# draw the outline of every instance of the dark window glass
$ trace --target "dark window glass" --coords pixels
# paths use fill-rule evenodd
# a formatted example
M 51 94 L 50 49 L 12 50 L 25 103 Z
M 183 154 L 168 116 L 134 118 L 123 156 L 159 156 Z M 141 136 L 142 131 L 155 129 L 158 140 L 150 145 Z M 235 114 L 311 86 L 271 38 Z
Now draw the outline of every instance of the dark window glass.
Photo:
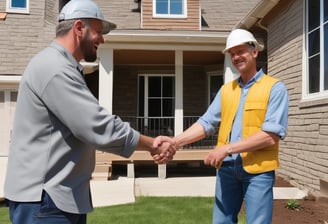
M 320 0 L 308 0 L 308 31 L 310 31 L 314 29 L 320 25 Z
M 161 116 L 161 100 L 159 99 L 149 99 L 149 108 L 148 115 L 151 117 L 157 117 Z
M 328 0 L 324 0 L 324 22 L 328 20 Z
M 168 0 L 156 0 L 156 13 L 159 14 L 166 14 L 170 13 L 168 11 Z
M 221 86 L 223 85 L 223 76 L 216 75 L 214 76 L 210 76 L 210 103 L 212 102 Z
M 308 41 L 308 45 L 309 57 L 315 54 L 319 53 L 320 49 L 320 34 L 319 29 L 317 29 L 309 34 Z
M 310 59 L 309 60 L 309 93 L 312 93 L 319 92 L 320 82 L 320 55 L 318 55 Z
M 163 116 L 173 116 L 174 114 L 174 100 L 172 99 L 164 99 L 163 102 Z
M 163 97 L 174 97 L 175 95 L 175 89 L 174 78 L 172 77 L 163 77 Z
M 149 77 L 149 91 L 148 96 L 151 97 L 161 97 L 161 77 Z
M 139 99 L 138 97 L 139 101 L 139 116 L 144 116 L 144 90 L 145 92 L 144 85 L 144 76 L 140 76 L 139 79 Z

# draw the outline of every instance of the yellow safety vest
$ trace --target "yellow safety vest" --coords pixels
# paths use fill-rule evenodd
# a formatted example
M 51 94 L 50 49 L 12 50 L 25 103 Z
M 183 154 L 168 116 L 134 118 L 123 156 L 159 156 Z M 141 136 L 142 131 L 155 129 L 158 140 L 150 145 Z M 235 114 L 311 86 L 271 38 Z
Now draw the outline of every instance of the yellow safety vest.
M 278 80 L 265 74 L 264 76 L 254 83 L 248 91 L 245 102 L 243 114 L 242 137 L 245 138 L 261 130 L 261 127 L 264 121 L 270 94 L 272 87 Z M 238 109 L 241 93 L 241 88 L 236 80 L 223 85 L 221 92 L 221 100 L 222 104 L 221 121 L 217 145 L 219 146 L 224 145 L 229 143 L 229 137 L 234 119 Z M 241 153 L 244 170 L 250 173 L 258 173 L 270 171 L 275 169 L 279 166 L 278 153 L 279 145 L 278 144 L 252 152 L 247 152 Z

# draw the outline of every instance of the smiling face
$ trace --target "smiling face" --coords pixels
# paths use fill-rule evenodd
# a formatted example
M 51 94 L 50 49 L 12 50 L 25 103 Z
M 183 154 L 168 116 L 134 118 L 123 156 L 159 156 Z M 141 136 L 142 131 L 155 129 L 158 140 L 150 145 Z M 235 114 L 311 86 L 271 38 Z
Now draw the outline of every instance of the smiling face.
M 246 44 L 242 44 L 244 45 L 239 45 L 232 48 L 228 51 L 230 54 L 232 63 L 234 66 L 239 72 L 244 82 L 246 82 L 255 75 L 256 71 L 256 59 L 258 55 L 258 50 L 255 48 Z
M 97 58 L 97 50 L 100 44 L 104 43 L 104 41 L 102 33 L 103 28 L 102 26 L 102 22 L 99 20 L 94 19 L 90 19 L 89 22 L 90 23 L 86 26 L 86 30 L 83 35 L 80 42 L 80 48 L 83 55 L 83 58 L 88 62 L 92 62 L 96 60 Z

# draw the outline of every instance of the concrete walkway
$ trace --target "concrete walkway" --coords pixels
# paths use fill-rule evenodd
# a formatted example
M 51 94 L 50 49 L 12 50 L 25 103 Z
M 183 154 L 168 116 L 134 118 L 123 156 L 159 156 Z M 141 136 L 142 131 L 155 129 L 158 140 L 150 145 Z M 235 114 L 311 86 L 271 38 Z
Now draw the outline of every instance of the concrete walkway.
M 215 177 L 211 176 L 212 177 L 182 177 L 161 179 L 157 178 L 133 178 L 121 177 L 116 180 L 106 181 L 92 181 L 91 184 L 92 188 L 93 202 L 95 207 L 131 203 L 135 203 L 135 196 L 163 196 L 161 197 L 170 196 L 187 196 L 214 197 L 215 189 Z M 274 199 L 302 199 L 307 196 L 307 193 L 297 188 L 293 187 L 283 188 L 285 187 L 274 187 Z
M 191 196 L 214 197 L 215 187 L 215 179 L 214 175 L 209 177 L 178 177 L 161 179 L 156 177 L 136 178 L 119 177 L 117 180 L 103 181 L 91 181 L 91 188 L 94 207 L 116 205 L 121 204 L 134 203 L 136 196 Z M 274 188 L 274 199 L 300 199 L 305 197 L 307 193 L 293 187 L 286 188 Z M 4 197 L 3 189 L 4 179 L 6 171 L 7 161 L 7 157 L 0 157 L 0 199 Z

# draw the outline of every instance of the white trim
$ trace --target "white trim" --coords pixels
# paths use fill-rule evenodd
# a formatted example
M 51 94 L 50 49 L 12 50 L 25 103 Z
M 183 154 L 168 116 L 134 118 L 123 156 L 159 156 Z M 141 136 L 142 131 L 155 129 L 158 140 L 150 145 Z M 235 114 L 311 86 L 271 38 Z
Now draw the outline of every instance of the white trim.
M 307 18 L 307 0 L 303 1 L 303 42 L 302 53 L 303 51 L 302 58 L 302 94 L 301 92 L 302 100 L 305 99 L 306 99 L 307 94 L 306 94 L 308 91 L 307 82 L 308 84 L 308 76 L 307 55 L 307 48 L 308 50 L 307 43 L 307 24 L 306 26 Z
M 153 17 L 156 18 L 161 18 L 178 19 L 183 19 L 187 18 L 187 0 L 180 0 L 183 1 L 183 7 L 182 5 L 183 14 L 180 15 L 176 14 L 157 14 L 156 11 L 156 0 L 153 0 Z M 170 1 L 172 0 L 167 0 Z
M 21 8 L 11 7 L 12 5 L 12 0 L 6 0 L 6 12 L 15 13 L 28 14 L 29 12 L 29 0 L 25 0 L 26 2 L 26 8 Z
M 308 62 L 309 64 L 308 48 L 309 50 L 308 43 L 308 36 L 309 32 L 307 24 L 308 18 L 308 9 L 309 7 L 307 2 L 311 0 L 306 0 L 303 5 L 304 7 L 304 14 L 303 19 L 304 29 L 304 40 L 303 45 L 304 43 L 303 56 L 303 62 L 304 62 L 302 67 L 303 71 L 302 80 L 302 101 L 305 101 L 323 99 L 328 98 L 328 90 L 324 90 L 324 34 L 324 26 L 325 24 L 323 20 L 322 22 L 323 14 L 324 14 L 323 7 L 320 7 L 320 22 L 319 26 L 320 44 L 320 48 L 319 52 L 320 56 L 319 60 L 320 60 L 320 71 L 319 80 L 320 78 L 319 87 L 319 92 L 311 93 L 309 93 L 309 69 Z M 323 0 L 320 1 L 320 6 L 324 5 Z
M 5 75 L 0 75 L 0 83 L 19 83 L 21 79 L 21 76 Z

